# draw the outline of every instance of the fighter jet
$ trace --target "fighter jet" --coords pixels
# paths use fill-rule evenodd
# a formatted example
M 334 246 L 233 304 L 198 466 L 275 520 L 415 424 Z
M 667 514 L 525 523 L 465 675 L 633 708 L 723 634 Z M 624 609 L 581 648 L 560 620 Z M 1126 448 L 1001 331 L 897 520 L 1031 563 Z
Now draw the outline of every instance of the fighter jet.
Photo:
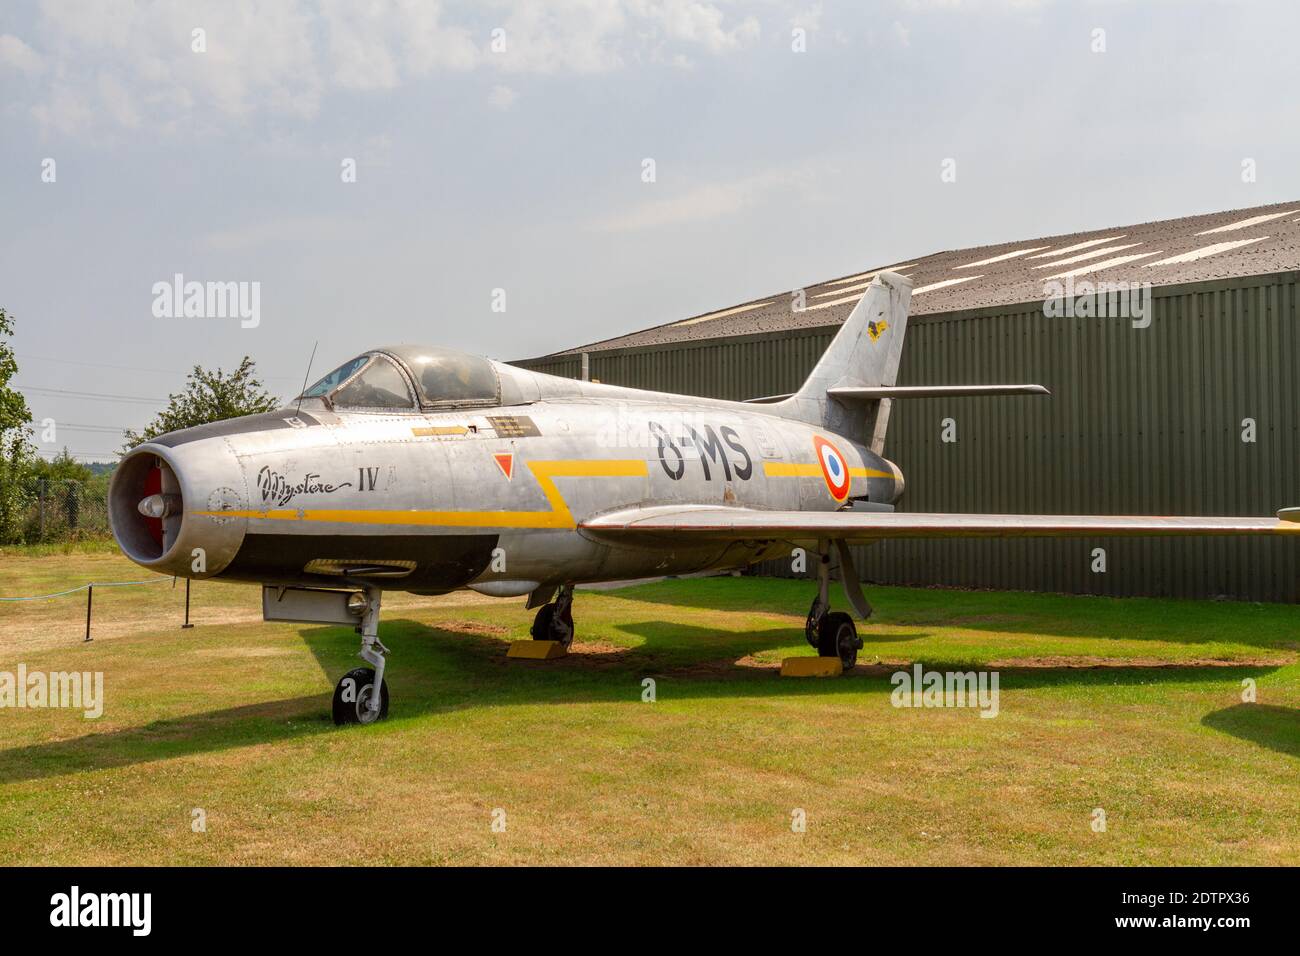
M 118 465 L 110 489 L 111 526 L 123 552 L 142 567 L 165 574 L 262 584 L 264 619 L 354 624 L 366 664 L 340 678 L 331 704 L 335 723 L 370 723 L 388 714 L 387 653 L 378 635 L 382 593 L 389 589 L 431 595 L 467 588 L 501 598 L 527 595 L 533 638 L 568 645 L 574 634 L 573 601 L 575 584 L 741 568 L 803 548 L 817 566 L 817 588 L 806 617 L 805 637 L 818 653 L 852 668 L 862 643 L 851 615 L 830 607 L 829 582 L 834 568 L 859 619 L 871 615 L 848 545 L 889 538 L 1300 533 L 1300 508 L 1268 518 L 905 513 L 894 509 L 904 490 L 904 474 L 882 455 L 891 402 L 916 396 L 1045 395 L 1042 385 L 896 386 L 912 288 L 908 278 L 886 272 L 876 276 L 798 393 L 751 402 L 714 400 L 555 377 L 445 348 L 406 345 L 369 350 L 328 373 L 285 409 L 172 432 L 135 447 Z

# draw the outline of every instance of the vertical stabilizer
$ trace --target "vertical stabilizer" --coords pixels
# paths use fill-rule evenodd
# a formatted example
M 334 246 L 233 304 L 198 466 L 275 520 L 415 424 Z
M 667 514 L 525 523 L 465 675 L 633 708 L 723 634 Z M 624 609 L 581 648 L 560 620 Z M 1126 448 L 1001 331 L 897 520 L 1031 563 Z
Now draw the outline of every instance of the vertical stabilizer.
M 870 445 L 873 451 L 882 453 L 891 399 L 842 402 L 826 395 L 829 388 L 895 386 L 904 340 L 912 291 L 912 281 L 896 273 L 884 272 L 875 277 L 799 391 L 789 399 L 771 406 L 774 413 L 824 427 Z

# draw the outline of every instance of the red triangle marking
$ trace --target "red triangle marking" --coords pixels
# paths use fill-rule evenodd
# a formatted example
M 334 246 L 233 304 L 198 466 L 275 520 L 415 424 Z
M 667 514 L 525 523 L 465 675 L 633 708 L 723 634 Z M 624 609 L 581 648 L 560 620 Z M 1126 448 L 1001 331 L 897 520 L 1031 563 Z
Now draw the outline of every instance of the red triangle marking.
M 497 453 L 493 456 L 499 468 L 508 480 L 512 480 L 513 462 L 513 453 Z

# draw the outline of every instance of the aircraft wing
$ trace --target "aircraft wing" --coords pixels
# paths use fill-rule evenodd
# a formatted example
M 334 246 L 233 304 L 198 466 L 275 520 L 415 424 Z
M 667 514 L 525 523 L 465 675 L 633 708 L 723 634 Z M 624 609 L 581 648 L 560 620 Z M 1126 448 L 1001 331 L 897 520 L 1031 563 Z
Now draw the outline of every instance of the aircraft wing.
M 862 542 L 891 538 L 960 538 L 1233 535 L 1300 535 L 1300 516 L 1294 508 L 1280 513 L 1279 517 L 1226 517 L 907 513 L 846 510 L 835 512 L 766 511 L 737 507 L 657 506 L 619 511 L 581 521 L 580 527 L 597 536 L 624 540 L 662 536 L 722 540 L 785 539 L 794 540 L 839 539 Z

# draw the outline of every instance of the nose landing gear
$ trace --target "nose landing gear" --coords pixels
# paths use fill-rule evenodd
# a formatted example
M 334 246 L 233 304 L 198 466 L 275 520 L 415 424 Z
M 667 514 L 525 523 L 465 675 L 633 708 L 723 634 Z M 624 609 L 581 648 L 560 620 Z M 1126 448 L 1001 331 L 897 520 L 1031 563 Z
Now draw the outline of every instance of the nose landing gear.
M 389 709 L 389 691 L 384 678 L 387 649 L 378 639 L 377 632 L 381 600 L 381 590 L 367 587 L 363 592 L 366 603 L 359 629 L 363 640 L 359 656 L 374 668 L 361 667 L 351 670 L 340 679 L 335 689 L 332 702 L 332 717 L 336 725 L 373 723 L 386 717 Z

